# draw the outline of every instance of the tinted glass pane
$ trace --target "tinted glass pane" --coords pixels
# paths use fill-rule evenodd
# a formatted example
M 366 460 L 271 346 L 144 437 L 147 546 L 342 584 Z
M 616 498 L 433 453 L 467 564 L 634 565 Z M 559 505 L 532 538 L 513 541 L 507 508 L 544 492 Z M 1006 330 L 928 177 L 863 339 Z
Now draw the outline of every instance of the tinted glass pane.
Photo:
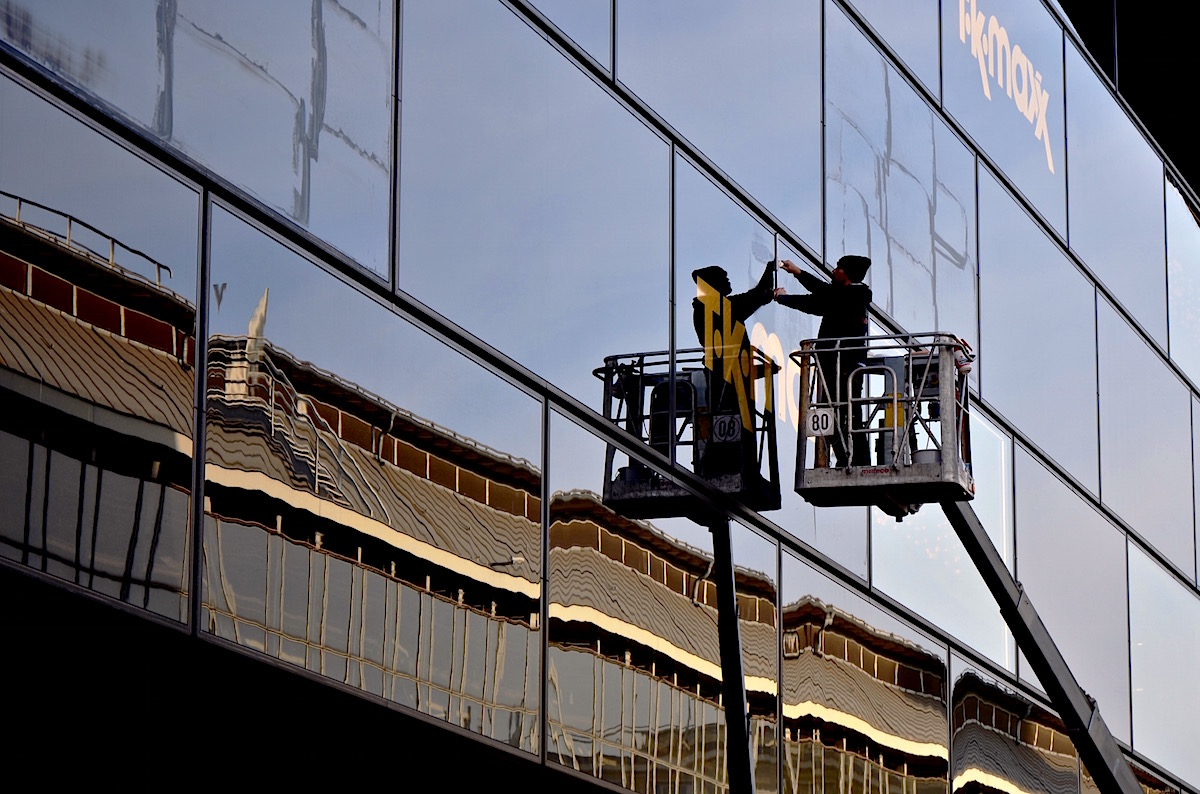
M 606 67 L 611 66 L 610 59 L 611 13 L 612 5 L 611 0 L 536 0 L 533 4 L 555 24 L 590 55 Z
M 1195 340 L 1200 339 L 1200 223 L 1178 190 L 1169 183 L 1166 188 L 1168 277 L 1170 356 L 1195 383 L 1200 383 L 1200 347 Z
M 844 254 L 869 255 L 873 262 L 866 281 L 872 286 L 874 302 L 910 332 L 949 331 L 975 344 L 975 200 L 974 157 L 841 11 L 831 4 L 827 16 L 826 201 L 826 257 L 831 263 Z
M 872 511 L 872 584 L 1006 668 L 1015 671 L 1015 654 L 1012 638 L 994 600 L 948 520 L 936 504 L 929 504 L 900 523 L 876 509 Z M 977 494 L 972 506 L 996 548 L 1012 569 L 1012 455 L 1010 438 L 976 412 L 971 414 L 972 462 Z
M 1098 479 L 1096 384 L 1094 287 L 989 174 L 980 172 L 980 384 L 982 395 L 1087 487 L 1096 490 Z
M 1200 623 L 1200 598 L 1159 566 L 1131 542 L 1129 552 L 1130 639 L 1133 695 L 1134 747 L 1193 785 L 1200 785 L 1200 761 L 1194 751 L 1194 731 L 1190 726 L 1200 699 L 1200 683 L 1195 674 L 1195 661 L 1200 655 L 1200 633 L 1194 630 Z
M 380 274 L 387 273 L 392 136 L 393 6 L 329 1 L 299 4 L 284 2 L 216 5 L 186 0 L 161 5 L 127 0 L 104 8 L 81 8 L 73 2 L 28 3 L 22 24 L 3 29 L 10 43 L 73 84 L 109 103 L 158 138 L 197 159 Z
M 1018 448 L 1016 459 L 1016 574 L 1080 685 L 1100 704 L 1105 721 L 1117 739 L 1129 740 L 1129 688 L 1126 593 L 1125 536 L 1023 449 Z M 1022 665 L 1020 674 L 1028 680 L 1037 681 L 1033 673 Z
M 1104 85 L 1073 46 L 1067 48 L 1067 79 L 1070 92 L 1068 107 L 1070 244 L 1113 294 L 1160 343 L 1166 343 L 1166 290 L 1164 264 L 1163 177 L 1162 163 Z
M 786 552 L 783 557 L 783 649 L 784 785 L 786 791 L 861 791 L 863 782 L 852 783 L 858 777 L 880 780 L 884 775 L 901 777 L 905 791 L 945 791 L 949 759 L 946 693 L 946 650 L 900 621 L 832 581 Z
M 717 266 L 726 272 L 733 296 L 742 295 L 738 316 L 745 315 L 746 340 L 778 366 L 768 397 L 765 378 L 755 378 L 749 407 L 756 412 L 773 411 L 779 461 L 782 509 L 767 515 L 787 530 L 866 578 L 866 510 L 861 508 L 813 508 L 792 491 L 797 439 L 800 371 L 787 354 L 799 347 L 800 340 L 817 336 L 817 318 L 769 301 L 769 293 L 761 292 L 776 282 L 792 293 L 802 289 L 792 277 L 774 273 L 767 264 L 777 255 L 774 240 L 767 230 L 727 195 L 680 156 L 675 169 L 675 292 L 676 298 L 675 331 L 681 370 L 697 369 L 700 339 L 706 332 L 697 270 Z M 700 453 L 686 432 L 682 443 L 676 446 L 676 462 L 693 469 Z M 794 261 L 816 275 L 803 257 L 779 244 L 778 258 Z M 762 476 L 769 477 L 768 460 L 758 460 Z M 708 278 L 715 278 L 715 271 L 708 270 Z
M 754 774 L 757 792 L 777 791 L 778 759 L 778 737 L 776 711 L 779 683 L 779 646 L 776 608 L 778 597 L 778 544 L 739 524 L 732 523 L 730 527 L 733 561 L 737 570 L 736 585 L 744 682 L 751 725 L 750 732 L 751 756 L 755 762 Z
M 95 254 L 88 260 L 98 268 L 109 261 L 188 298 L 194 294 L 198 206 L 197 193 L 8 79 L 0 77 L 0 196 L 0 215 L 15 220 L 18 208 L 28 231 L 47 233 L 79 250 Z M 17 204 L 15 197 L 41 205 Z
M 1100 366 L 1101 490 L 1103 501 L 1121 515 L 1131 527 L 1184 571 L 1189 580 L 1194 576 L 1194 545 L 1191 437 L 1182 429 L 1190 427 L 1190 394 L 1185 386 L 1105 300 L 1100 302 L 1099 318 Z
M 970 789 L 1037 791 L 1058 794 L 1075 794 L 1080 791 L 1075 749 L 1058 716 L 1018 693 L 1003 679 L 952 654 L 952 753 L 951 790 Z
M 907 65 L 935 96 L 939 93 L 939 34 L 938 3 L 934 0 L 921 0 L 900 4 L 886 0 L 852 0 L 852 4 L 888 45 Z
M 1005 2 L 994 0 L 953 0 L 942 3 L 943 87 L 945 106 L 1059 233 L 1066 229 L 1063 66 L 1063 32 L 1046 8 L 1036 0 Z
M 820 7 L 817 0 L 755 0 L 734 5 L 716 0 L 689 3 L 685 9 L 675 3 L 642 0 L 620 4 L 617 16 L 617 77 L 711 160 L 814 248 L 820 249 Z
M 699 777 L 697 787 L 714 785 L 724 773 L 723 712 L 719 709 L 721 672 L 717 623 L 717 591 L 712 576 L 712 543 L 709 529 L 682 518 L 632 522 L 603 504 L 605 444 L 555 412 L 551 421 L 549 472 L 551 478 L 549 584 L 548 754 L 551 760 L 636 791 L 655 790 L 684 775 Z M 773 779 L 774 711 L 773 545 L 741 528 L 734 527 L 734 561 L 745 567 L 739 607 L 753 728 L 752 737 L 762 771 Z
M 220 534 L 256 532 L 282 541 L 257 546 L 235 563 L 223 547 L 209 547 L 210 600 L 217 634 L 298 663 L 297 643 L 307 643 L 304 664 L 326 676 L 371 691 L 527 750 L 538 748 L 540 562 L 540 404 L 218 207 L 214 214 L 212 252 L 214 289 L 210 319 L 206 492 Z M 230 567 L 254 566 L 247 579 L 284 588 L 261 605 L 228 598 Z M 461 672 L 483 666 L 483 695 Z M 375 627 L 375 618 L 386 613 L 392 624 Z M 375 649 L 380 632 L 394 644 Z M 400 607 L 386 610 L 391 588 Z
M 590 374 L 609 354 L 667 349 L 669 231 L 669 147 L 500 3 L 438 2 L 406 4 L 399 286 L 589 405 L 600 406 L 601 386 Z

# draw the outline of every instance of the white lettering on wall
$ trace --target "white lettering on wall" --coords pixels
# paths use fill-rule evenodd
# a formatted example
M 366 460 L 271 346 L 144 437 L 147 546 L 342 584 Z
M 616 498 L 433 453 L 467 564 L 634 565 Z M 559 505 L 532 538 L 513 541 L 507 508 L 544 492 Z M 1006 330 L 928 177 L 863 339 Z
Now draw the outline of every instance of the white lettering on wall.
M 1053 174 L 1055 170 L 1047 119 L 1050 95 L 1042 85 L 1042 76 L 1020 46 L 1011 43 L 1006 29 L 993 14 L 985 20 L 984 14 L 977 9 L 977 0 L 959 0 L 959 29 L 960 41 L 965 44 L 969 42 L 971 55 L 977 60 L 984 94 L 988 99 L 992 100 L 991 81 L 1012 100 L 1016 108 L 1033 127 L 1035 137 L 1044 144 L 1048 169 Z

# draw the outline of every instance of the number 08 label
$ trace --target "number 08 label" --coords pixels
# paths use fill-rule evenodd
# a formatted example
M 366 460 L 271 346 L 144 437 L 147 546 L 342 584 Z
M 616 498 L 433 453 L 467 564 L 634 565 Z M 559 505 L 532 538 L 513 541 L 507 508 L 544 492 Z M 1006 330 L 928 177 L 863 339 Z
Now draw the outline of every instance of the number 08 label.
M 812 436 L 827 436 L 834 434 L 835 423 L 834 408 L 810 408 L 806 417 L 807 435 Z

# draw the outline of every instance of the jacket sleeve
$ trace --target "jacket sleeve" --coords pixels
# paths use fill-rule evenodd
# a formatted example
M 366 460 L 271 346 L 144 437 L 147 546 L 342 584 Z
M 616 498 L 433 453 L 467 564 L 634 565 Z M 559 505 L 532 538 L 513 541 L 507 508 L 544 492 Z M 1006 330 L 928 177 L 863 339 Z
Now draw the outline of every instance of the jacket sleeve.
M 784 294 L 775 299 L 779 304 L 810 314 L 824 316 L 827 304 L 820 295 L 806 294 L 802 295 Z
M 826 291 L 830 287 L 830 283 L 823 280 L 812 274 L 802 270 L 796 277 L 805 288 L 810 292 L 816 294 L 820 294 Z

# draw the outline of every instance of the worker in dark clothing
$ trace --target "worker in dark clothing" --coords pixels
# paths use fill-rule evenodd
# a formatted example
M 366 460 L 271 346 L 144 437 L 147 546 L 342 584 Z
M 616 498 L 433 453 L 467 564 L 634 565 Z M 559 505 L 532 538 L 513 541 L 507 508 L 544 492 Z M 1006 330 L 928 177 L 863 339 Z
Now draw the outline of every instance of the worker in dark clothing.
M 694 384 L 698 406 L 710 417 L 740 417 L 739 439 L 722 438 L 709 427 L 697 428 L 697 459 L 701 473 L 707 476 L 740 472 L 755 459 L 754 429 L 753 382 L 757 373 L 751 357 L 751 348 L 745 322 L 758 309 L 770 303 L 778 291 L 773 287 L 775 263 L 770 262 L 756 285 L 746 292 L 733 294 L 729 278 L 724 268 L 714 265 L 694 270 L 691 275 L 697 286 L 697 296 L 693 301 L 693 320 L 698 340 L 704 349 L 704 383 Z
M 861 398 L 863 378 L 852 383 L 851 375 L 855 368 L 866 362 L 867 313 L 872 300 L 871 288 L 862 282 L 870 265 L 870 259 L 862 256 L 847 255 L 839 259 L 830 284 L 802 270 L 789 260 L 783 260 L 780 268 L 796 277 L 810 293 L 805 295 L 776 294 L 775 300 L 782 305 L 822 317 L 818 335 L 818 365 L 823 377 L 818 399 L 827 399 L 827 388 L 835 389 L 834 400 L 839 403 L 838 414 L 839 432 L 834 434 L 833 445 L 837 467 L 846 467 L 847 459 L 844 438 L 848 431 L 851 413 L 848 406 L 849 397 Z M 854 434 L 852 466 L 869 465 L 869 447 L 865 434 Z M 854 408 L 855 427 L 862 425 L 861 410 Z

